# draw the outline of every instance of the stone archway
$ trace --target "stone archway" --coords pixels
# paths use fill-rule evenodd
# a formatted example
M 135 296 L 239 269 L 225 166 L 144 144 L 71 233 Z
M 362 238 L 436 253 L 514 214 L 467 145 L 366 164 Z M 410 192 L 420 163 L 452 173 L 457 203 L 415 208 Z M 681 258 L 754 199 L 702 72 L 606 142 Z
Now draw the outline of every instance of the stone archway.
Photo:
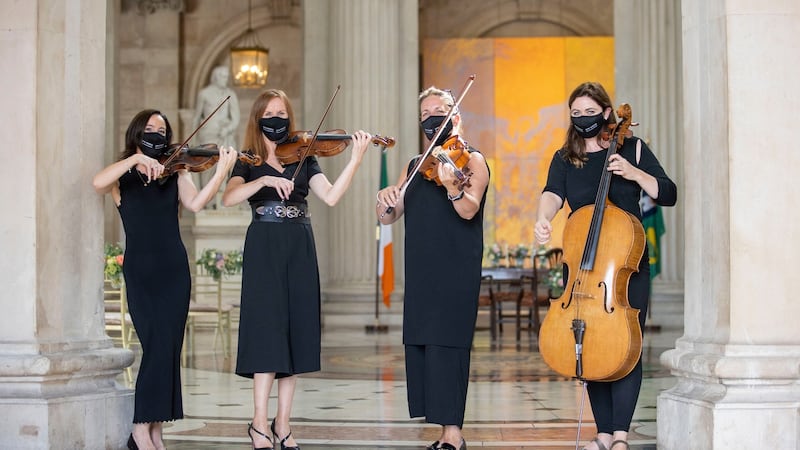
M 201 46 L 202 50 L 196 59 L 194 66 L 188 71 L 182 90 L 182 108 L 193 108 L 197 94 L 207 81 L 211 70 L 219 63 L 220 55 L 227 51 L 235 41 L 250 24 L 255 31 L 264 30 L 276 25 L 288 25 L 299 28 L 300 24 L 291 19 L 274 20 L 268 7 L 253 8 L 248 19 L 248 13 L 243 13 L 231 20 L 218 30 L 215 30 L 216 34 Z

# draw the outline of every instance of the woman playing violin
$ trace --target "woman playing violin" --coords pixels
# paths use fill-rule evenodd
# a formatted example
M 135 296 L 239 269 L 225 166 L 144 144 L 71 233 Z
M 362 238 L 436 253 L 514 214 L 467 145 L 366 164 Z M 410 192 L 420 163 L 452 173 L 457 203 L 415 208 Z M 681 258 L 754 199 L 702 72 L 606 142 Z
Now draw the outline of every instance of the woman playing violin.
M 378 192 L 376 211 L 381 223 L 389 224 L 405 216 L 405 291 L 403 324 L 409 409 L 410 417 L 424 417 L 427 422 L 442 425 L 440 438 L 427 448 L 466 449 L 462 433 L 468 381 L 471 348 L 477 314 L 483 249 L 483 210 L 489 178 L 489 170 L 483 155 L 476 150 L 468 147 L 468 160 L 459 171 L 472 174 L 466 183 L 459 179 L 453 165 L 441 163 L 435 166 L 431 178 L 436 178 L 440 184 L 417 175 L 409 184 L 403 196 L 401 189 L 419 157 L 414 158 L 400 176 L 399 182 Z M 460 114 L 455 113 L 447 124 L 442 123 L 456 103 L 449 92 L 431 86 L 419 95 L 421 126 L 428 140 L 433 138 L 439 127 L 446 127 L 435 144 L 442 145 L 452 136 L 459 136 L 462 130 Z M 394 209 L 386 214 L 387 207 Z
M 615 120 L 609 96 L 600 83 L 586 82 L 577 87 L 571 94 L 568 102 L 571 120 L 563 148 L 555 153 L 550 164 L 547 182 L 538 204 L 535 237 L 539 243 L 549 242 L 552 231 L 551 221 L 567 200 L 572 211 L 594 203 L 604 166 L 609 145 L 603 133 Z M 638 138 L 630 137 L 609 158 L 608 172 L 613 173 L 608 198 L 610 202 L 641 220 L 639 201 L 642 189 L 661 206 L 673 206 L 677 199 L 677 189 L 647 145 Z M 642 380 L 642 363 L 640 357 L 638 363 L 628 375 L 616 381 L 606 382 L 588 381 L 588 391 L 598 434 L 584 449 L 591 450 L 628 450 L 627 437 Z M 628 288 L 628 301 L 632 307 L 640 310 L 638 317 L 640 326 L 643 331 L 650 288 L 647 245 L 644 250 L 637 272 L 630 277 Z
M 192 211 L 199 211 L 213 198 L 236 160 L 236 152 L 229 148 L 221 149 L 216 171 L 210 182 L 198 192 L 186 169 L 162 178 L 165 169 L 159 160 L 168 148 L 173 133 L 166 116 L 156 110 L 143 110 L 135 116 L 128 127 L 125 137 L 125 148 L 119 160 L 105 168 L 94 177 L 93 185 L 98 194 L 110 193 L 122 219 L 126 237 L 123 271 L 126 284 L 130 314 L 142 347 L 142 357 L 136 383 L 133 431 L 128 442 L 129 448 L 163 449 L 162 422 L 183 418 L 180 373 L 180 357 L 190 298 L 190 275 L 187 254 L 180 236 L 178 221 L 179 204 Z
M 264 164 L 252 167 L 237 163 L 223 195 L 223 205 L 230 206 L 248 200 L 252 210 L 252 219 L 245 238 L 242 280 L 241 309 L 236 374 L 254 379 L 254 418 L 247 431 L 254 448 L 272 448 L 271 437 L 279 441 L 282 449 L 298 448 L 290 429 L 289 421 L 298 374 L 320 371 L 321 330 L 320 315 L 320 289 L 316 251 L 306 199 L 310 191 L 330 206 L 335 205 L 345 193 L 363 157 L 371 137 L 368 133 L 358 131 L 352 135 L 353 149 L 348 163 L 334 183 L 330 183 L 314 156 L 283 166 L 275 155 L 278 144 L 287 140 L 295 125 L 292 106 L 284 91 L 270 89 L 259 95 L 253 105 L 248 118 L 244 145 L 263 158 Z M 278 378 L 278 409 L 271 425 L 268 420 L 268 400 L 273 381 Z

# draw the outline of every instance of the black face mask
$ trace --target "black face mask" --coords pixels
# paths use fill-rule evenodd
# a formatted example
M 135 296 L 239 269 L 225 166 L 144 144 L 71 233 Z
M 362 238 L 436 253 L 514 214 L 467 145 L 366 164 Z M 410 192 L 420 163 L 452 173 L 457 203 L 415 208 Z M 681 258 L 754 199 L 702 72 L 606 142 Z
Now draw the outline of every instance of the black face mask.
M 583 138 L 591 138 L 598 135 L 606 121 L 602 113 L 592 116 L 571 117 L 572 124 L 577 133 Z
M 272 142 L 281 143 L 286 140 L 289 133 L 289 128 L 290 122 L 288 118 L 283 118 L 275 116 L 272 117 L 259 119 L 259 126 L 263 134 Z
M 447 116 L 430 116 L 420 123 L 421 127 L 428 140 L 432 140 L 436 133 L 446 117 Z M 440 147 L 446 141 L 452 131 L 453 127 L 451 119 L 441 134 L 435 145 Z
M 156 159 L 162 156 L 167 151 L 168 143 L 166 136 L 159 133 L 144 132 L 140 144 L 140 148 L 146 156 Z

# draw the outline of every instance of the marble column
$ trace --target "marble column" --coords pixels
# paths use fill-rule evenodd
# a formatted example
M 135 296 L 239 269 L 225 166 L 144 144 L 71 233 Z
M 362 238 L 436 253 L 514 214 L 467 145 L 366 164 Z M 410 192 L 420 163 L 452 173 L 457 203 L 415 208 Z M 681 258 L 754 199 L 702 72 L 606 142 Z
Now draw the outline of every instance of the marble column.
M 794 1 L 686 0 L 682 2 L 683 44 L 683 84 L 686 211 L 685 334 L 676 341 L 676 348 L 662 354 L 661 360 L 677 378 L 677 385 L 658 396 L 658 449 L 704 450 L 736 448 L 800 449 L 800 334 L 797 329 L 800 306 L 793 288 L 800 237 L 796 230 L 800 217 L 795 182 L 800 153 L 791 149 L 796 137 L 795 119 L 800 102 L 800 92 L 795 88 L 800 75 L 800 43 L 795 34 L 800 25 L 800 4 Z
M 376 134 L 396 137 L 398 144 L 388 151 L 390 181 L 396 181 L 400 169 L 418 149 L 419 134 L 417 125 L 418 63 L 417 1 L 389 0 L 378 2 L 367 0 L 304 1 L 305 29 L 305 73 L 303 103 L 306 126 L 315 128 L 337 85 L 342 85 L 322 129 L 342 128 L 350 132 L 360 129 Z M 374 314 L 376 279 L 376 219 L 374 214 L 375 196 L 379 186 L 380 151 L 372 147 L 365 157 L 347 193 L 334 208 L 328 208 L 318 202 L 312 204 L 323 287 L 323 298 L 331 303 L 326 306 L 326 324 L 335 321 L 337 312 L 350 317 L 343 319 L 349 323 L 371 321 Z M 343 155 L 321 160 L 325 173 L 333 181 L 349 161 L 350 148 Z M 401 254 L 402 232 L 399 224 L 394 231 L 396 279 L 398 287 L 402 286 Z M 401 305 L 395 302 L 390 315 L 398 324 Z M 395 301 L 402 298 L 396 289 Z M 355 242 L 370 243 L 355 246 Z
M 2 310 L 0 317 L 0 430 L 0 449 L 69 448 L 93 449 L 122 448 L 130 430 L 133 405 L 133 392 L 117 384 L 115 378 L 134 360 L 131 351 L 114 348 L 104 329 L 102 284 L 103 220 L 102 199 L 91 187 L 91 178 L 102 167 L 106 138 L 106 62 L 107 2 L 46 0 L 18 2 L 2 1 L 0 53 L 7 68 L 0 72 L 0 91 L 6 107 L 0 111 L 0 133 L 14 142 L 5 152 L 12 159 L 0 167 L 2 220 L 0 227 Z
M 616 83 L 615 101 L 630 103 L 633 113 L 633 121 L 641 124 L 631 130 L 648 143 L 667 172 L 678 185 L 680 198 L 676 207 L 663 209 L 666 232 L 660 241 L 661 257 L 661 273 L 654 281 L 655 300 L 660 300 L 659 293 L 681 294 L 683 289 L 683 277 L 684 237 L 682 228 L 684 207 L 682 199 L 685 194 L 683 183 L 683 131 L 681 127 L 683 114 L 682 108 L 681 51 L 681 16 L 679 0 L 614 0 L 614 18 Z

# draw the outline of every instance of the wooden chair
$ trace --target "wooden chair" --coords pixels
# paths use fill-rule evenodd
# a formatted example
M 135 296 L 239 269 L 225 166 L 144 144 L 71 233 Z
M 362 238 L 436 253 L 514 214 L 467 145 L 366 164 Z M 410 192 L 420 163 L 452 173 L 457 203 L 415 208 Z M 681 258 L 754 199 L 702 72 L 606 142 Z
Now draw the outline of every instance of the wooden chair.
M 224 357 L 229 357 L 231 352 L 231 313 L 234 306 L 223 301 L 223 280 L 214 280 L 210 275 L 198 274 L 192 279 L 192 291 L 186 329 L 186 336 L 184 348 L 184 365 L 187 351 L 191 351 L 194 347 L 194 341 L 195 331 L 198 326 L 210 326 L 214 328 L 214 338 L 213 349 L 216 351 L 217 339 L 221 339 Z M 190 346 L 187 350 L 186 342 Z
M 549 308 L 551 298 L 556 298 L 550 288 L 542 289 L 546 287 L 546 278 L 550 269 L 558 267 L 562 264 L 563 249 L 559 248 L 552 248 L 545 253 L 542 259 L 543 264 L 537 264 L 538 258 L 533 257 L 534 265 L 533 276 L 523 276 L 521 282 L 522 292 L 517 316 L 520 320 L 517 326 L 517 338 L 519 341 L 522 322 L 521 318 L 523 317 L 521 312 L 523 308 L 527 309 L 525 324 L 529 334 L 535 330 L 537 333 L 541 325 L 540 307 Z
M 505 280 L 501 281 L 495 280 L 494 301 L 496 312 L 499 332 L 503 333 L 503 323 L 514 323 L 517 327 L 517 338 L 519 341 L 520 308 L 519 306 L 523 292 L 521 284 L 519 279 Z M 503 307 L 503 303 L 513 303 L 512 307 L 505 310 L 510 312 L 504 312 Z
M 490 332 L 491 340 L 494 341 L 497 336 L 497 318 L 496 305 L 494 299 L 494 289 L 493 291 L 494 280 L 493 276 L 489 275 L 481 276 L 481 294 L 479 295 L 478 304 L 479 309 L 482 307 L 490 307 Z
M 119 286 L 114 286 L 111 280 L 105 278 L 103 291 L 104 303 L 104 310 L 105 328 L 107 333 L 115 342 L 119 342 L 121 347 L 125 349 L 130 349 L 131 345 L 135 340 L 135 330 L 127 306 L 126 288 L 123 280 Z M 129 385 L 133 382 L 132 369 L 129 365 L 125 370 L 126 381 Z

